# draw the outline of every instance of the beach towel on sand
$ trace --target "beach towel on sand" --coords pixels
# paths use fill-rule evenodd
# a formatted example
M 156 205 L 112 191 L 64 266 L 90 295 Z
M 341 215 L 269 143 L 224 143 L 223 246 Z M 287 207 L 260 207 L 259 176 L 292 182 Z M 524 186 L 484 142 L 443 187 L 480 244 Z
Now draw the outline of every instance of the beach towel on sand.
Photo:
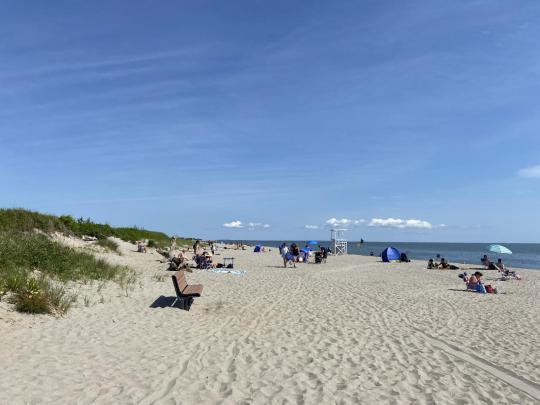
M 208 269 L 206 270 L 212 272 L 216 273 L 231 274 L 241 276 L 247 275 L 245 270 L 234 270 L 226 268 L 214 268 L 212 269 Z

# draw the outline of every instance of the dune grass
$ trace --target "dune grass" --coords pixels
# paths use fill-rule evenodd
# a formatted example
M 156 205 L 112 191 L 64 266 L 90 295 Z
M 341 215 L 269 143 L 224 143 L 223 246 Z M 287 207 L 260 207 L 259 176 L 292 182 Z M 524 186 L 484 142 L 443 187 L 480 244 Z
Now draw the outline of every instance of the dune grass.
M 106 238 L 102 239 L 98 239 L 97 244 L 107 250 L 120 254 L 119 247 L 118 243 L 113 240 Z
M 108 280 L 124 283 L 130 279 L 126 275 L 133 272 L 125 267 L 112 265 L 85 252 L 80 252 L 56 242 L 41 234 L 22 232 L 10 232 L 0 231 L 0 296 L 12 293 L 10 299 L 18 311 L 36 313 L 65 313 L 75 298 L 67 293 L 63 283 L 68 281 L 93 280 Z
M 101 287 L 108 280 L 116 282 L 127 296 L 136 281 L 135 272 L 125 267 L 112 265 L 88 253 L 78 251 L 50 239 L 50 235 L 54 233 L 76 236 L 88 235 L 98 238 L 98 245 L 110 250 L 118 252 L 118 244 L 108 238 L 113 236 L 129 242 L 146 240 L 149 247 L 163 248 L 170 245 L 170 237 L 165 233 L 147 230 L 136 227 L 112 227 L 107 224 L 94 223 L 90 218 L 75 218 L 69 215 L 57 216 L 49 215 L 23 209 L 0 209 L 0 300 L 7 296 L 18 311 L 34 313 L 65 313 L 76 298 L 67 292 L 65 283 L 71 281 L 100 281 Z M 177 245 L 194 243 L 191 239 L 178 238 Z
M 136 227 L 112 227 L 107 224 L 101 224 L 93 222 L 90 218 L 85 219 L 81 217 L 77 219 L 69 215 L 55 216 L 18 208 L 16 209 L 0 209 L 0 231 L 15 231 L 30 232 L 38 230 L 48 234 L 56 232 L 78 236 L 86 235 L 95 237 L 102 241 L 108 237 L 115 236 L 125 241 L 133 243 L 140 240 L 147 240 L 152 247 L 164 248 L 170 245 L 170 238 L 167 234 L 160 232 L 148 230 Z

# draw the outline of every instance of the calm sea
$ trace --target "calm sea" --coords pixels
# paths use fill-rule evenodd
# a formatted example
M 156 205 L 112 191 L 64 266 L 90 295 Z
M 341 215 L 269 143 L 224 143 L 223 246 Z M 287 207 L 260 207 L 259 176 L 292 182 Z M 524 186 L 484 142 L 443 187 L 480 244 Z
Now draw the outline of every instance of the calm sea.
M 436 259 L 437 254 L 446 259 L 451 263 L 455 263 L 480 264 L 480 258 L 486 253 L 492 262 L 501 257 L 505 264 L 511 267 L 534 269 L 540 269 L 540 244 L 502 244 L 511 250 L 513 254 L 509 255 L 492 253 L 486 250 L 489 243 L 431 243 L 409 242 L 366 242 L 362 243 L 354 241 L 348 241 L 348 254 L 370 255 L 371 251 L 375 256 L 379 256 L 384 249 L 389 246 L 393 246 L 401 252 L 405 252 L 410 259 L 420 259 L 427 260 L 430 258 Z M 306 241 L 296 241 L 287 240 L 283 241 L 243 241 L 251 245 L 259 244 L 267 246 L 278 247 L 281 243 L 285 242 L 289 244 L 295 242 L 301 247 L 305 246 Z M 318 241 L 321 246 L 330 247 L 330 241 Z

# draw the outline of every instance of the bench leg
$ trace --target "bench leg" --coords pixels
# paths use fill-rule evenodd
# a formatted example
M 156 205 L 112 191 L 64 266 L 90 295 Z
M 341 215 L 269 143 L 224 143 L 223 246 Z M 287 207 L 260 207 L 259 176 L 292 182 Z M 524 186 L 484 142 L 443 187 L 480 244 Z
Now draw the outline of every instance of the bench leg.
M 193 297 L 182 297 L 184 298 L 177 297 L 171 306 L 172 307 L 174 307 L 178 301 L 179 305 L 179 308 L 184 310 L 189 311 L 191 306 L 193 302 Z
M 189 311 L 193 302 L 193 297 L 188 297 L 184 299 L 184 310 Z

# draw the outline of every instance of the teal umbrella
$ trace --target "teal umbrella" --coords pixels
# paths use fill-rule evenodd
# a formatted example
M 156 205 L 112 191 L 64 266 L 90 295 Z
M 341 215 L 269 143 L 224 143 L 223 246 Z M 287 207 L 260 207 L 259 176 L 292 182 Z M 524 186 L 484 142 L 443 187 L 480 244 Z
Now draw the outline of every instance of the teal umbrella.
M 492 252 L 506 254 L 512 254 L 512 251 L 504 246 L 502 245 L 497 244 L 493 244 L 488 246 L 488 250 Z

